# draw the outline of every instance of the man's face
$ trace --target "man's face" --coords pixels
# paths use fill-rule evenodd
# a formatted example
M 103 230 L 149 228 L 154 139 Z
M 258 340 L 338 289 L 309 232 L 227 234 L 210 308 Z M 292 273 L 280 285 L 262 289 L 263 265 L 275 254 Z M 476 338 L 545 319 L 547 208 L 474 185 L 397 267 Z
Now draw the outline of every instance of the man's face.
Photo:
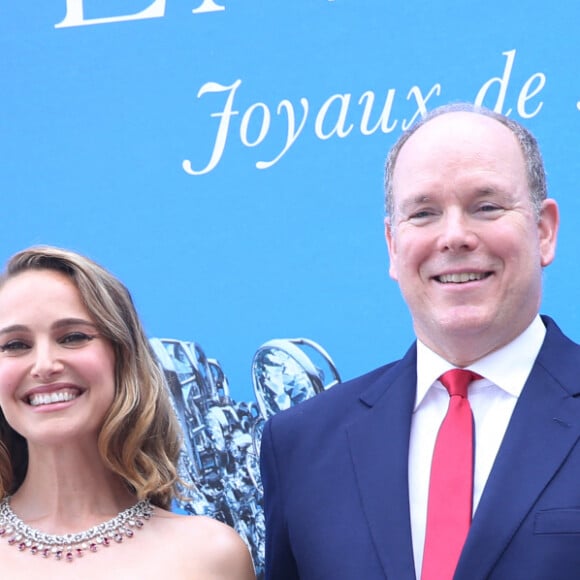
M 434 118 L 414 133 L 400 150 L 393 175 L 394 215 L 386 223 L 386 235 L 390 259 L 390 276 L 398 282 L 411 312 L 417 337 L 442 356 L 458 365 L 464 366 L 508 343 L 525 329 L 537 313 L 540 305 L 542 268 L 553 261 L 558 223 L 558 209 L 553 199 L 545 201 L 538 221 L 531 201 L 524 160 L 518 141 L 508 128 L 492 118 L 468 112 L 453 112 Z

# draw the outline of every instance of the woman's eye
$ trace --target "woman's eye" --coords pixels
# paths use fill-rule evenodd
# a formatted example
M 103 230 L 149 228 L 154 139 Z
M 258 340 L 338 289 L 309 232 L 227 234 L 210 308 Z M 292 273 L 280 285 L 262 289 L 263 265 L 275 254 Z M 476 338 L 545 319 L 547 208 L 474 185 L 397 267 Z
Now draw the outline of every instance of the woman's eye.
M 93 335 L 89 335 L 85 333 L 81 332 L 71 332 L 62 337 L 59 341 L 59 343 L 65 346 L 79 346 L 88 342 L 94 339 L 96 337 Z
M 0 346 L 0 352 L 9 354 L 13 354 L 28 350 L 31 347 L 23 341 L 14 339 L 7 342 L 1 345 Z

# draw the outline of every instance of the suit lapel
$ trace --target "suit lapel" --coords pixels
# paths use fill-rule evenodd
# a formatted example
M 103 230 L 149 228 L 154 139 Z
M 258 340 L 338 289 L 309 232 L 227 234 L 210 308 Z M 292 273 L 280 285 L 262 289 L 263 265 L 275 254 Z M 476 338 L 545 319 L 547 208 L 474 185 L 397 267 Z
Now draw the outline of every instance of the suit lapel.
M 548 326 L 549 333 L 517 404 L 476 512 L 455 576 L 456 580 L 463 579 L 486 578 L 526 516 L 546 486 L 557 471 L 580 436 L 580 400 L 573 397 L 577 394 L 578 379 L 574 376 L 578 372 L 572 368 L 580 358 L 579 348 L 566 339 L 556 328 Z
M 361 397 L 362 411 L 354 422 L 346 428 L 362 506 L 378 554 L 387 578 L 402 580 L 415 578 L 414 571 L 408 496 L 408 452 L 410 424 L 416 389 L 416 351 L 414 346 L 401 361 L 393 365 L 381 379 L 370 386 Z

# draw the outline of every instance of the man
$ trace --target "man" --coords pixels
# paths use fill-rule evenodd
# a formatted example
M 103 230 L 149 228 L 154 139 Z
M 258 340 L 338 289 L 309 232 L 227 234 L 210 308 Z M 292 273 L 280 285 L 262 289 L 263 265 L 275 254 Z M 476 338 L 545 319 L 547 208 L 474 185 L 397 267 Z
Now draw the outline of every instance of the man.
M 402 359 L 337 387 L 274 417 L 266 424 L 261 446 L 267 536 L 265 577 L 269 580 L 355 580 L 433 578 L 516 580 L 580 579 L 580 347 L 565 337 L 551 319 L 539 316 L 543 268 L 553 261 L 559 220 L 556 202 L 547 198 L 544 169 L 535 138 L 515 121 L 470 105 L 450 105 L 434 111 L 397 141 L 386 162 L 387 218 L 385 222 L 391 277 L 397 281 L 412 316 L 417 341 Z M 470 464 L 468 522 L 450 568 L 444 574 L 432 561 L 454 533 L 445 526 L 454 524 L 456 492 L 452 484 L 443 500 L 444 522 L 431 526 L 431 510 L 442 504 L 434 499 L 438 429 L 453 407 L 442 376 L 451 369 L 468 369 L 474 372 L 467 396 L 473 415 L 475 454 Z M 442 548 L 427 552 L 429 541 L 444 539 Z M 464 442 L 464 435 L 454 435 L 451 442 Z M 442 476 L 455 471 L 454 459 Z

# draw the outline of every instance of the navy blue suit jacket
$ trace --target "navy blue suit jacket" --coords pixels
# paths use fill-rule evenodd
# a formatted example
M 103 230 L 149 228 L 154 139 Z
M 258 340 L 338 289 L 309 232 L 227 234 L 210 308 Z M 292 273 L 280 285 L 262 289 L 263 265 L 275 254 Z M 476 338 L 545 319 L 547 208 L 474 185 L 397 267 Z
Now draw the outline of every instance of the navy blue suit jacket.
M 263 434 L 261 463 L 265 497 L 266 530 L 266 580 L 406 580 L 415 578 L 411 537 L 408 492 L 408 445 L 416 381 L 416 350 L 413 346 L 402 360 L 340 385 L 268 420 Z M 476 512 L 455 575 L 455 580 L 559 580 L 580 579 L 580 347 L 565 337 L 553 321 L 546 317 L 547 335 L 516 406 Z

